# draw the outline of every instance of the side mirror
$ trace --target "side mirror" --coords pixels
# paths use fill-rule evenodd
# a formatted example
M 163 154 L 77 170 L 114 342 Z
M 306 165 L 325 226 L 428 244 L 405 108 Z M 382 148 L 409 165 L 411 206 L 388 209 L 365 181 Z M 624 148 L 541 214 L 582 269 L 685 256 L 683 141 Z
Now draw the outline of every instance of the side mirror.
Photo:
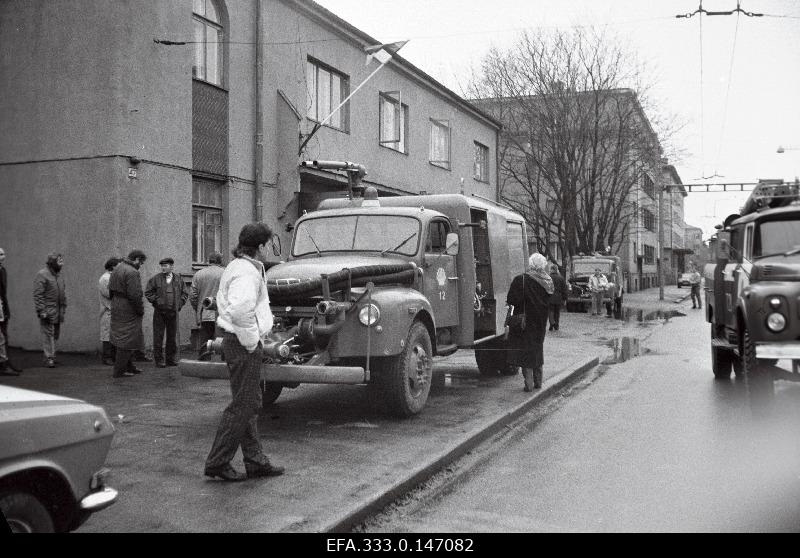
M 724 238 L 720 238 L 718 246 L 717 259 L 726 261 L 730 259 L 730 245 L 728 239 Z
M 445 255 L 456 256 L 459 252 L 459 238 L 457 233 L 452 232 L 447 234 L 445 246 Z

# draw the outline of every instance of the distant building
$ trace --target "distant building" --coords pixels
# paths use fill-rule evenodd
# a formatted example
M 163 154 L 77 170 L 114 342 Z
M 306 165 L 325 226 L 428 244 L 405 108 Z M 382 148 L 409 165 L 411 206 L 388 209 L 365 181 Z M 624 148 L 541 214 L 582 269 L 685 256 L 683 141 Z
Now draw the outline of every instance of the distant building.
M 106 258 L 140 248 L 150 256 L 142 271 L 144 278 L 157 272 L 159 259 L 170 255 L 187 283 L 213 250 L 228 255 L 243 224 L 262 219 L 276 231 L 286 256 L 295 219 L 327 197 L 344 195 L 347 179 L 334 172 L 299 168 L 301 160 L 346 160 L 366 165 L 365 185 L 374 185 L 382 195 L 461 192 L 496 200 L 499 123 L 398 55 L 393 58 L 299 150 L 314 128 L 379 65 L 374 59 L 367 66 L 364 48 L 379 42 L 310 0 L 65 2 L 32 0 L 0 2 L 0 52 L 0 121 L 4 122 L 0 143 L 0 243 L 9 255 L 10 296 L 16 309 L 11 342 L 29 349 L 38 348 L 38 323 L 32 309 L 30 282 L 52 249 L 64 253 L 69 305 L 60 347 L 67 350 L 93 350 L 99 347 L 97 281 Z M 180 338 L 186 344 L 193 324 L 191 312 L 183 311 Z
M 662 168 L 662 184 L 672 186 L 665 190 L 663 197 L 664 203 L 661 212 L 661 218 L 663 222 L 663 243 L 665 267 L 664 272 L 665 284 L 676 284 L 678 275 L 686 271 L 685 257 L 690 251 L 685 244 L 684 199 L 688 195 L 674 166 L 667 164 Z
M 703 232 L 701 228 L 693 226 L 687 224 L 684 230 L 685 238 L 685 246 L 687 250 L 688 260 L 698 265 L 701 265 L 705 263 L 707 256 L 707 247 L 702 240 Z

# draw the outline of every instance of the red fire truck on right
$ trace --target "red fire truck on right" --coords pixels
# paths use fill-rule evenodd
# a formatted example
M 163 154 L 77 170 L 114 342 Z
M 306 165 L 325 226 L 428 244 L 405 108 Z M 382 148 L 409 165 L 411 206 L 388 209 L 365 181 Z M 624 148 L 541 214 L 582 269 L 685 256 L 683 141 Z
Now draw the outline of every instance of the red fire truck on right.
M 774 379 L 800 380 L 800 193 L 797 183 L 791 184 L 762 181 L 755 188 L 743 206 L 742 213 L 728 216 L 717 233 L 716 262 L 705 267 L 706 320 L 711 324 L 711 350 L 713 374 L 718 378 L 729 378 L 732 371 L 745 379 L 749 394 L 769 399 L 774 395 Z M 775 364 L 791 361 L 791 372 Z

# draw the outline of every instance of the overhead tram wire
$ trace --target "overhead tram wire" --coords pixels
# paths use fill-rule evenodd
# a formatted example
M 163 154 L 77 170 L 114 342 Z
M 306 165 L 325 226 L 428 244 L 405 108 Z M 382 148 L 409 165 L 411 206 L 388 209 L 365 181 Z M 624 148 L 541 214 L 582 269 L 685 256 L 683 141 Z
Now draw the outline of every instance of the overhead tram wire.
M 737 12 L 736 22 L 733 42 L 730 61 L 727 87 L 723 112 L 723 116 L 718 145 L 717 155 L 715 161 L 714 172 L 716 175 L 724 139 L 724 134 L 727 118 L 727 114 L 729 103 L 729 98 L 731 89 L 732 75 L 734 64 L 735 51 L 737 42 L 739 22 L 740 20 L 739 13 Z M 739 9 L 739 4 L 737 1 L 737 9 Z

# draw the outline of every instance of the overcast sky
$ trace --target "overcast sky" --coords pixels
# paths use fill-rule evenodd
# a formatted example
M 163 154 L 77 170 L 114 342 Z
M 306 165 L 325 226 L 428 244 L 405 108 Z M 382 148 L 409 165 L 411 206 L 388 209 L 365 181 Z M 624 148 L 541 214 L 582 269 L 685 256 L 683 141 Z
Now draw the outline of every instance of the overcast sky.
M 368 0 L 316 0 L 320 5 L 382 42 L 411 39 L 399 54 L 460 94 L 471 70 L 491 46 L 505 47 L 513 43 L 520 30 L 581 25 L 607 25 L 650 69 L 655 88 L 651 96 L 686 125 L 674 142 L 687 153 L 681 160 L 672 160 L 684 183 L 736 181 L 754 182 L 761 178 L 793 179 L 800 174 L 800 0 L 740 0 L 741 10 L 765 14 L 764 18 L 741 15 L 703 16 L 701 42 L 701 16 L 678 19 L 674 15 L 695 12 L 700 0 L 661 0 L 652 3 L 639 0 Z M 713 225 L 737 210 L 748 194 L 692 193 L 686 199 L 686 222 L 704 228 L 704 239 L 714 232 Z M 705 11 L 726 11 L 736 9 L 737 0 L 703 0 Z M 787 148 L 784 154 L 775 153 L 779 144 Z

